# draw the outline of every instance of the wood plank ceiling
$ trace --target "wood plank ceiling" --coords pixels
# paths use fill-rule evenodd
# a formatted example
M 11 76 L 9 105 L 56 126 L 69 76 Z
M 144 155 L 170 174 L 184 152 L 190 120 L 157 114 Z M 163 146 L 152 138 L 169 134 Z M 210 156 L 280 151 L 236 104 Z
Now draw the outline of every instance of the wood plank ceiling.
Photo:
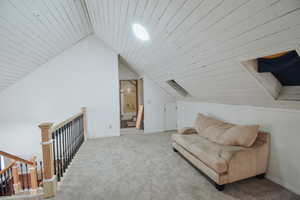
M 8 87 L 35 69 L 60 53 L 65 49 L 70 47 L 81 39 L 92 33 L 92 27 L 88 21 L 88 17 L 80 0 L 1 0 L 0 3 L 0 91 Z
M 85 0 L 92 27 L 90 25 L 82 4 L 84 0 L 2 0 L 0 4 L 0 90 L 13 83 L 18 79 L 70 46 L 93 31 L 134 69 L 141 74 L 146 74 L 168 92 L 180 98 L 165 82 L 170 79 L 174 79 L 189 92 L 194 99 L 204 101 L 225 103 L 283 107 L 295 107 L 300 108 L 299 102 L 293 103 L 277 102 L 270 98 L 255 80 L 249 75 L 241 64 L 241 61 L 271 54 L 280 51 L 294 49 L 300 44 L 300 0 L 175 0 Z M 151 38 L 149 42 L 141 42 L 132 34 L 131 23 L 141 23 L 148 31 Z
M 247 73 L 240 61 L 251 59 L 284 50 L 296 48 L 300 41 L 300 0 L 294 0 L 172 0 L 87 0 L 88 10 L 95 33 L 117 52 L 133 69 L 142 74 L 146 74 L 171 94 L 178 96 L 165 82 L 170 79 L 174 79 L 190 93 L 194 99 L 205 101 L 214 102 L 282 107 L 300 107 L 299 103 L 277 102 L 270 98 L 254 79 Z M 141 23 L 148 31 L 152 40 L 146 42 L 141 42 L 132 34 L 131 23 Z

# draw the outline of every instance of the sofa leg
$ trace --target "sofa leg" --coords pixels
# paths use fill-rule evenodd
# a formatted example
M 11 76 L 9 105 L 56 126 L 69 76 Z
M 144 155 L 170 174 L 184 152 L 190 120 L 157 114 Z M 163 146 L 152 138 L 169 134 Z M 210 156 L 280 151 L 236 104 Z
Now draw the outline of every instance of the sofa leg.
M 223 184 L 224 185 L 220 185 L 216 183 L 215 184 L 215 188 L 219 191 L 223 191 L 225 189 L 225 185 Z
M 175 152 L 178 152 L 176 148 L 173 147 L 173 151 Z
M 265 177 L 265 173 L 262 174 L 258 175 L 255 177 L 259 179 L 264 179 Z

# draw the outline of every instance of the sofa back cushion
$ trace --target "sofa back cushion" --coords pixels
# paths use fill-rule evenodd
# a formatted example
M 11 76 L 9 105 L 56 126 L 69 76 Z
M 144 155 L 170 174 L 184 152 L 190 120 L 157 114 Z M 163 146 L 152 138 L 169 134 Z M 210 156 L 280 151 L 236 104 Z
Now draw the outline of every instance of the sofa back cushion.
M 231 124 L 223 122 L 224 123 L 213 125 L 207 128 L 203 131 L 202 131 L 200 135 L 204 137 L 213 142 L 219 143 L 220 145 L 219 139 L 226 131 L 234 126 L 235 125 Z
M 251 147 L 254 143 L 258 135 L 259 129 L 259 125 L 243 125 L 245 126 L 240 125 L 236 125 L 227 130 L 218 138 L 218 142 L 217 143 L 225 145 L 234 146 L 238 146 Z
M 207 128 L 211 126 L 222 124 L 224 123 L 223 121 L 216 119 L 215 118 L 206 116 L 200 113 L 198 113 L 197 117 L 194 124 L 194 128 L 196 129 L 197 133 L 201 135 L 203 131 Z
M 206 138 L 211 141 L 220 144 L 230 146 L 236 146 L 251 147 L 255 141 L 257 137 L 259 130 L 259 125 L 244 125 L 246 126 L 232 124 L 216 119 L 212 117 L 206 116 L 200 113 L 197 116 L 195 123 L 195 127 L 194 127 L 199 135 Z

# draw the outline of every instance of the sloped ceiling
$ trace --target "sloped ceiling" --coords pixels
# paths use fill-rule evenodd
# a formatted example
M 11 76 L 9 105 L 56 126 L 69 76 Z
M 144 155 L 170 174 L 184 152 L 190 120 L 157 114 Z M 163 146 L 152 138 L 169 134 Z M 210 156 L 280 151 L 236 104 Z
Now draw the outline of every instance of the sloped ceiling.
M 87 13 L 84 10 L 82 4 L 85 1 L 75 0 L 1 0 L 0 3 L 0 91 L 11 85 L 35 69 L 60 53 L 65 49 L 71 47 L 72 45 L 88 35 L 92 32 L 92 27 L 88 21 Z
M 0 90 L 8 86 L 40 65 L 89 34 L 93 31 L 118 54 L 136 71 L 141 74 L 146 74 L 168 92 L 180 98 L 165 82 L 170 79 L 174 79 L 189 92 L 192 97 L 188 99 L 221 103 L 300 108 L 299 102 L 277 102 L 270 98 L 263 89 L 247 72 L 241 64 L 242 61 L 286 50 L 294 49 L 300 44 L 300 0 L 294 0 L 130 0 L 2 0 L 0 4 Z M 132 34 L 131 23 L 141 23 L 149 32 L 151 40 L 147 42 L 141 42 Z M 83 1 L 86 2 L 89 18 L 84 11 Z M 92 29 L 89 23 L 91 19 Z
M 263 88 L 247 73 L 242 65 L 241 61 L 254 58 L 288 49 L 293 49 L 300 43 L 300 0 L 181 0 L 87 0 L 88 9 L 95 33 L 124 58 L 129 65 L 138 72 L 149 76 L 168 92 L 177 95 L 165 82 L 170 79 L 174 79 L 192 95 L 192 99 L 213 102 L 282 107 L 299 107 L 299 103 L 276 102 L 267 95 Z M 131 23 L 141 23 L 148 31 L 152 40 L 146 42 L 141 42 L 132 34 Z

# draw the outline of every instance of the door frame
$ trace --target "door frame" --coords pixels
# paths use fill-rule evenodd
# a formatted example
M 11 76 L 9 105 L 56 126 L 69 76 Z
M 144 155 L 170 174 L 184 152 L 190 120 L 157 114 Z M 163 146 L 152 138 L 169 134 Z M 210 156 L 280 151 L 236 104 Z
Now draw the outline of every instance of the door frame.
M 134 86 L 135 84 L 136 96 L 136 105 L 135 114 L 137 117 L 138 113 L 138 106 L 139 104 L 138 99 L 139 95 L 138 86 L 138 79 L 131 79 L 127 80 L 119 80 L 119 97 L 120 113 L 120 128 L 122 128 L 122 122 L 121 124 L 122 118 L 122 110 L 121 95 L 121 91 L 122 81 L 129 81 L 129 82 L 133 81 L 135 82 Z

